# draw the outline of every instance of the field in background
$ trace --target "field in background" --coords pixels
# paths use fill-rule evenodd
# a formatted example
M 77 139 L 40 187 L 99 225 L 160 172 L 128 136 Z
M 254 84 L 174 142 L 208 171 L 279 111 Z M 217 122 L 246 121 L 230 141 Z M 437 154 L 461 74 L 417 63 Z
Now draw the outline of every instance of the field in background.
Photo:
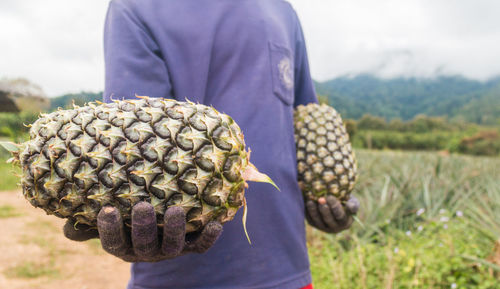
M 388 122 L 383 118 L 370 115 L 365 115 L 360 120 L 345 119 L 345 123 L 352 143 L 355 148 L 374 149 L 381 149 L 431 151 L 444 151 L 471 155 L 494 156 L 500 156 L 500 126 L 487 126 L 459 121 L 451 121 L 442 117 L 431 117 L 419 115 L 413 119 L 404 122 L 400 119 L 394 119 Z
M 349 231 L 336 236 L 328 235 L 309 228 L 308 242 L 315 285 L 319 288 L 469 288 L 499 288 L 500 266 L 500 171 L 500 158 L 462 156 L 433 153 L 382 151 L 378 152 L 357 150 L 361 177 L 354 192 L 363 204 L 359 216 L 359 222 Z
M 500 244 L 496 243 L 500 236 L 500 158 L 477 157 L 417 152 L 373 151 L 357 150 L 361 177 L 354 192 L 362 204 L 359 220 L 350 231 L 335 236 L 325 234 L 308 227 L 308 242 L 315 288 L 323 289 L 338 288 L 497 288 L 500 274 Z M 0 238 L 0 248 L 7 248 L 0 259 L 0 288 L 124 288 L 129 276 L 128 265 L 104 253 L 97 241 L 78 243 L 66 240 L 61 232 L 63 221 L 33 208 L 24 200 L 19 192 L 12 191 L 15 187 L 15 179 L 7 179 L 11 166 L 0 164 L 0 191 L 11 190 L 7 192 L 0 192 L 0 226 L 4 229 Z

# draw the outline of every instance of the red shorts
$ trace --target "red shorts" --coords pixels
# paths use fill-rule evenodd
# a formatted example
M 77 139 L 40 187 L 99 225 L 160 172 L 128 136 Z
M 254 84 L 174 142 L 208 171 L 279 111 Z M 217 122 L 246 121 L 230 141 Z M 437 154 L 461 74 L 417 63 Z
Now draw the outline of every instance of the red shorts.
M 310 284 L 306 286 L 300 289 L 313 289 L 313 288 L 312 284 Z

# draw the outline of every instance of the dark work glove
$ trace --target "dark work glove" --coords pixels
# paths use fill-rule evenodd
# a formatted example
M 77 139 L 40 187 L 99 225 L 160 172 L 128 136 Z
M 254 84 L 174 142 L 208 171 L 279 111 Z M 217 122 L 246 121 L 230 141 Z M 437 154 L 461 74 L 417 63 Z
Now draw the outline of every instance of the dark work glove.
M 190 252 L 203 253 L 213 245 L 222 232 L 222 225 L 215 221 L 209 222 L 200 233 L 185 235 L 186 216 L 183 209 L 179 207 L 168 208 L 164 216 L 163 236 L 161 242 L 159 238 L 155 212 L 153 206 L 145 201 L 135 205 L 132 209 L 132 224 L 130 233 L 126 230 L 118 209 L 109 206 L 101 208 L 97 220 L 98 230 L 92 229 L 85 225 L 77 225 L 75 230 L 74 222 L 68 221 L 64 227 L 64 235 L 71 240 L 82 241 L 99 237 L 103 248 L 107 252 L 128 262 L 155 262 L 176 257 Z
M 353 222 L 353 218 L 352 216 L 356 214 L 360 205 L 358 199 L 353 196 L 346 202 L 344 206 L 341 203 L 337 198 L 329 194 L 328 196 L 319 198 L 317 202 L 312 200 L 306 200 L 306 219 L 308 220 L 309 224 L 318 229 L 330 233 L 338 233 L 349 228 Z

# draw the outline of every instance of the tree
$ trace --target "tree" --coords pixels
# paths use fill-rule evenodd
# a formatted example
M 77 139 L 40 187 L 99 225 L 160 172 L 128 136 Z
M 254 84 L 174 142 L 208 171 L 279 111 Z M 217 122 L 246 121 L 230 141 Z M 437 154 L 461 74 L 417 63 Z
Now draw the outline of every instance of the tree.
M 372 130 L 382 130 L 386 129 L 387 125 L 385 119 L 381 117 L 374 116 L 369 114 L 365 114 L 359 121 L 358 123 L 358 127 L 359 129 Z
M 27 111 L 38 112 L 49 108 L 50 102 L 46 95 L 41 87 L 25 78 L 14 78 L 12 79 L 4 78 L 0 80 L 0 101 L 3 104 L 9 104 L 0 107 L 0 111 L 14 112 Z

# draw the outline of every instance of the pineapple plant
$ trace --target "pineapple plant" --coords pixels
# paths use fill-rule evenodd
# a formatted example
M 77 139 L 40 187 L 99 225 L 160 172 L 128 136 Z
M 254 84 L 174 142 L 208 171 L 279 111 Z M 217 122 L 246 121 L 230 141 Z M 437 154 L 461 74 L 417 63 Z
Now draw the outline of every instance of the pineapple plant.
M 347 201 L 356 181 L 357 173 L 356 160 L 344 125 L 340 116 L 333 107 L 326 104 L 321 104 L 311 103 L 306 105 L 299 105 L 294 112 L 295 136 L 297 155 L 298 184 L 305 198 L 316 201 L 320 198 L 330 194 L 336 196 L 342 203 Z
M 200 231 L 211 219 L 224 223 L 233 219 L 238 209 L 245 204 L 244 192 L 248 181 L 262 181 L 274 184 L 269 177 L 261 173 L 249 162 L 250 152 L 246 150 L 242 131 L 231 117 L 205 105 L 155 98 L 141 97 L 135 100 L 115 101 L 111 103 L 91 103 L 86 106 L 44 114 L 30 126 L 30 140 L 21 144 L 3 144 L 13 155 L 11 161 L 22 167 L 21 185 L 25 198 L 33 205 L 61 218 L 71 218 L 78 223 L 96 226 L 97 215 L 103 206 L 110 205 L 119 209 L 125 223 L 130 225 L 131 209 L 137 202 L 146 201 L 152 204 L 156 212 L 158 225 L 163 222 L 163 214 L 169 206 L 179 206 L 186 211 L 186 233 Z

